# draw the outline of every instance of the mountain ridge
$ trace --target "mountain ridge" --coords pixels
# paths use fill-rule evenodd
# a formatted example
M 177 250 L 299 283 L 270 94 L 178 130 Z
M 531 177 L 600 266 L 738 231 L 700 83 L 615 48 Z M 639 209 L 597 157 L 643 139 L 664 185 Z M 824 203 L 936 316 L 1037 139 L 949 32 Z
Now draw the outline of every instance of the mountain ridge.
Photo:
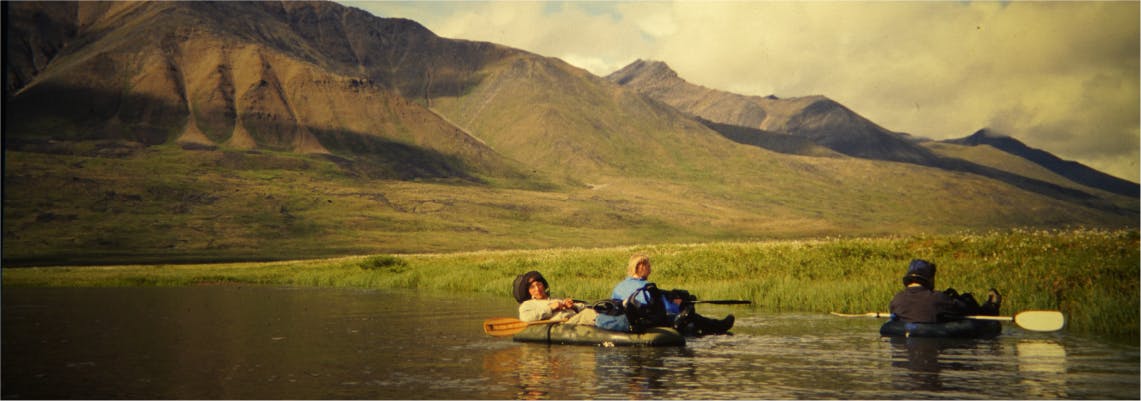
M 743 129 L 754 130 L 749 136 L 759 138 L 781 134 L 804 138 L 813 143 L 853 157 L 903 162 L 984 175 L 1026 189 L 1053 196 L 1071 196 L 1077 199 L 1088 199 L 1090 195 L 1052 183 L 1007 173 L 994 166 L 982 166 L 963 160 L 939 156 L 920 144 L 928 139 L 888 131 L 857 114 L 841 104 L 821 95 L 782 99 L 771 95 L 764 97 L 741 95 L 707 88 L 687 82 L 664 62 L 639 59 L 609 75 L 607 79 L 668 103 L 701 119 L 716 123 L 710 127 L 742 143 L 752 143 L 764 147 L 765 139 L 756 139 L 751 142 L 743 138 Z M 1076 164 L 1065 163 L 1048 152 L 1029 148 L 1007 136 L 987 135 L 984 129 L 967 138 L 943 142 L 964 145 L 991 144 L 1014 155 L 1025 158 L 1081 185 L 1108 191 L 1120 195 L 1136 197 L 1140 194 L 1137 185 Z
M 1141 185 L 1096 170 L 1077 162 L 1064 160 L 1046 151 L 1029 147 L 1017 139 L 983 128 L 964 138 L 946 140 L 942 142 L 970 146 L 988 145 L 1013 155 L 1021 157 L 1075 182 L 1121 195 L 1135 197 L 1141 196 Z
M 758 122 L 757 109 L 771 120 L 755 129 L 706 119 L 560 60 L 496 44 L 441 38 L 414 21 L 381 17 L 327 2 L 3 3 L 10 20 L 7 81 L 5 141 L 4 261 L 94 257 L 189 258 L 312 257 L 367 252 L 427 252 L 849 235 L 910 234 L 1019 227 L 1130 226 L 1136 222 L 1136 200 L 1027 178 L 997 166 L 961 163 L 958 170 L 938 165 L 947 158 L 914 138 L 887 131 L 824 96 L 792 98 L 724 96 L 710 91 L 695 103 Z M 888 145 L 857 141 L 864 133 L 885 140 Z M 755 105 L 744 112 L 729 110 L 733 104 Z M 816 140 L 840 138 L 823 146 Z
M 803 137 L 820 145 L 850 156 L 874 159 L 929 164 L 935 157 L 924 149 L 915 145 L 899 134 L 886 130 L 831 99 L 820 95 L 782 99 L 771 95 L 765 97 L 741 95 L 708 88 L 685 81 L 664 62 L 637 60 L 606 77 L 613 82 L 630 87 L 688 113 L 716 123 L 738 126 Z
M 173 141 L 197 146 L 279 150 L 323 154 L 330 147 L 346 151 L 342 156 L 378 159 L 376 152 L 355 156 L 350 147 L 337 141 L 404 143 L 449 155 L 461 163 L 447 169 L 456 170 L 474 169 L 475 174 L 519 176 L 512 162 L 399 93 L 399 85 L 369 78 L 338 64 L 333 73 L 317 64 L 325 52 L 343 58 L 352 56 L 330 48 L 306 45 L 304 41 L 289 39 L 293 31 L 284 24 L 295 12 L 298 18 L 347 10 L 335 4 L 219 3 L 197 4 L 159 3 L 52 3 L 12 6 L 14 14 L 23 10 L 35 15 L 73 15 L 76 19 L 63 19 L 64 31 L 78 35 L 66 44 L 47 47 L 59 52 L 51 54 L 27 50 L 27 55 L 10 59 L 50 60 L 33 79 L 24 78 L 28 69 L 15 69 L 7 86 L 15 93 L 5 101 L 12 110 L 30 118 L 16 120 L 9 128 L 32 138 L 47 133 L 54 138 L 113 138 L 155 145 Z M 413 31 L 413 36 L 431 40 L 436 36 L 412 21 L 376 19 L 375 29 L 382 31 L 393 24 Z M 179 23 L 155 24 L 147 22 L 156 15 L 175 15 Z M 258 20 L 253 27 L 233 28 L 227 18 Z M 374 18 L 362 11 L 347 11 L 346 16 L 364 19 Z M 400 155 L 379 155 L 381 165 Z M 127 40 L 143 36 L 160 38 L 156 40 Z M 59 98 L 75 99 L 60 104 Z M 288 55 L 277 50 L 293 50 Z M 254 37 L 264 42 L 249 42 Z

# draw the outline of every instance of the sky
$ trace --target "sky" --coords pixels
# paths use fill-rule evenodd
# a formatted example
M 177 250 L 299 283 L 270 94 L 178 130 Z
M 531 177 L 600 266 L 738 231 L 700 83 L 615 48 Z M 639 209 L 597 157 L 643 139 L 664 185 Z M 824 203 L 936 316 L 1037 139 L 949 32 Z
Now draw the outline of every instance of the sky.
M 685 1 L 580 1 L 558 2 L 518 1 L 341 1 L 381 17 L 413 19 L 442 37 L 492 42 L 559 59 L 603 77 L 638 59 L 664 61 L 689 83 L 745 95 L 790 97 L 825 95 L 889 130 L 939 140 L 965 137 L 984 127 L 1015 138 L 1031 146 L 1138 183 L 1141 146 L 1140 2 L 986 2 L 940 1 L 908 2 L 754 1 Z

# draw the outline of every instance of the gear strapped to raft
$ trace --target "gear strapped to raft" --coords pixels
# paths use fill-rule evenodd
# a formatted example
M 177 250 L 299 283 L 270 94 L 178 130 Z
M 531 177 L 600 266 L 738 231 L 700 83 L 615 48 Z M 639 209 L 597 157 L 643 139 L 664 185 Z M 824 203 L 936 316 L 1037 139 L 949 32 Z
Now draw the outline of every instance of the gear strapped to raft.
M 649 328 L 663 326 L 669 327 L 673 325 L 667 315 L 666 308 L 661 292 L 654 283 L 648 283 L 627 297 L 623 304 L 632 332 L 643 332 Z

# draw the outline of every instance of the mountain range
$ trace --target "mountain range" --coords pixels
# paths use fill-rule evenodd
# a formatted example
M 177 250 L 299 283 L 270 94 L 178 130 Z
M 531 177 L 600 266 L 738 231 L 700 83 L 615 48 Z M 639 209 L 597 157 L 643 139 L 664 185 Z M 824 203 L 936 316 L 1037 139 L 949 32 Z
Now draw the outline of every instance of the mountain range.
M 639 60 L 603 78 L 556 59 L 492 43 L 441 38 L 413 20 L 379 17 L 331 2 L 6 2 L 4 254 L 5 264 L 139 260 L 217 260 L 307 257 L 374 252 L 419 252 L 847 235 L 906 234 L 1029 227 L 1136 227 L 1139 185 L 1057 157 L 985 129 L 959 140 L 934 141 L 885 129 L 825 95 L 788 98 L 745 96 L 689 84 L 663 62 Z

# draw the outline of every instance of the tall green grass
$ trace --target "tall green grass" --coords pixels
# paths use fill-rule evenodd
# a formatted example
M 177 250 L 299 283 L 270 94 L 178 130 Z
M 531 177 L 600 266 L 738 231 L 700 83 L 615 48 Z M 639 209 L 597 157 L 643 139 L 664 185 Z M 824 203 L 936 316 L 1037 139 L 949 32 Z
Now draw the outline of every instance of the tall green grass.
M 382 255 L 284 262 L 183 265 L 153 265 L 3 269 L 4 286 L 175 286 L 234 283 L 300 286 L 411 289 L 458 294 L 484 293 L 509 297 L 513 277 L 529 270 L 540 270 L 552 285 L 553 296 L 592 300 L 607 298 L 613 285 L 624 277 L 626 260 L 635 252 L 650 255 L 654 268 L 651 278 L 663 288 L 685 288 L 702 299 L 749 299 L 762 311 L 855 312 L 885 311 L 893 294 L 902 288 L 901 278 L 910 259 L 923 258 L 938 264 L 937 288 L 951 287 L 983 297 L 988 288 L 996 288 L 1004 295 L 1003 314 L 1032 309 L 1061 310 L 1066 316 L 1069 330 L 1135 338 L 1139 331 L 1139 232 L 1075 229 L 1059 231 L 1016 230 L 978 234 L 869 238 L 832 238 L 796 241 L 652 245 L 590 249 L 581 248 L 436 254 Z

